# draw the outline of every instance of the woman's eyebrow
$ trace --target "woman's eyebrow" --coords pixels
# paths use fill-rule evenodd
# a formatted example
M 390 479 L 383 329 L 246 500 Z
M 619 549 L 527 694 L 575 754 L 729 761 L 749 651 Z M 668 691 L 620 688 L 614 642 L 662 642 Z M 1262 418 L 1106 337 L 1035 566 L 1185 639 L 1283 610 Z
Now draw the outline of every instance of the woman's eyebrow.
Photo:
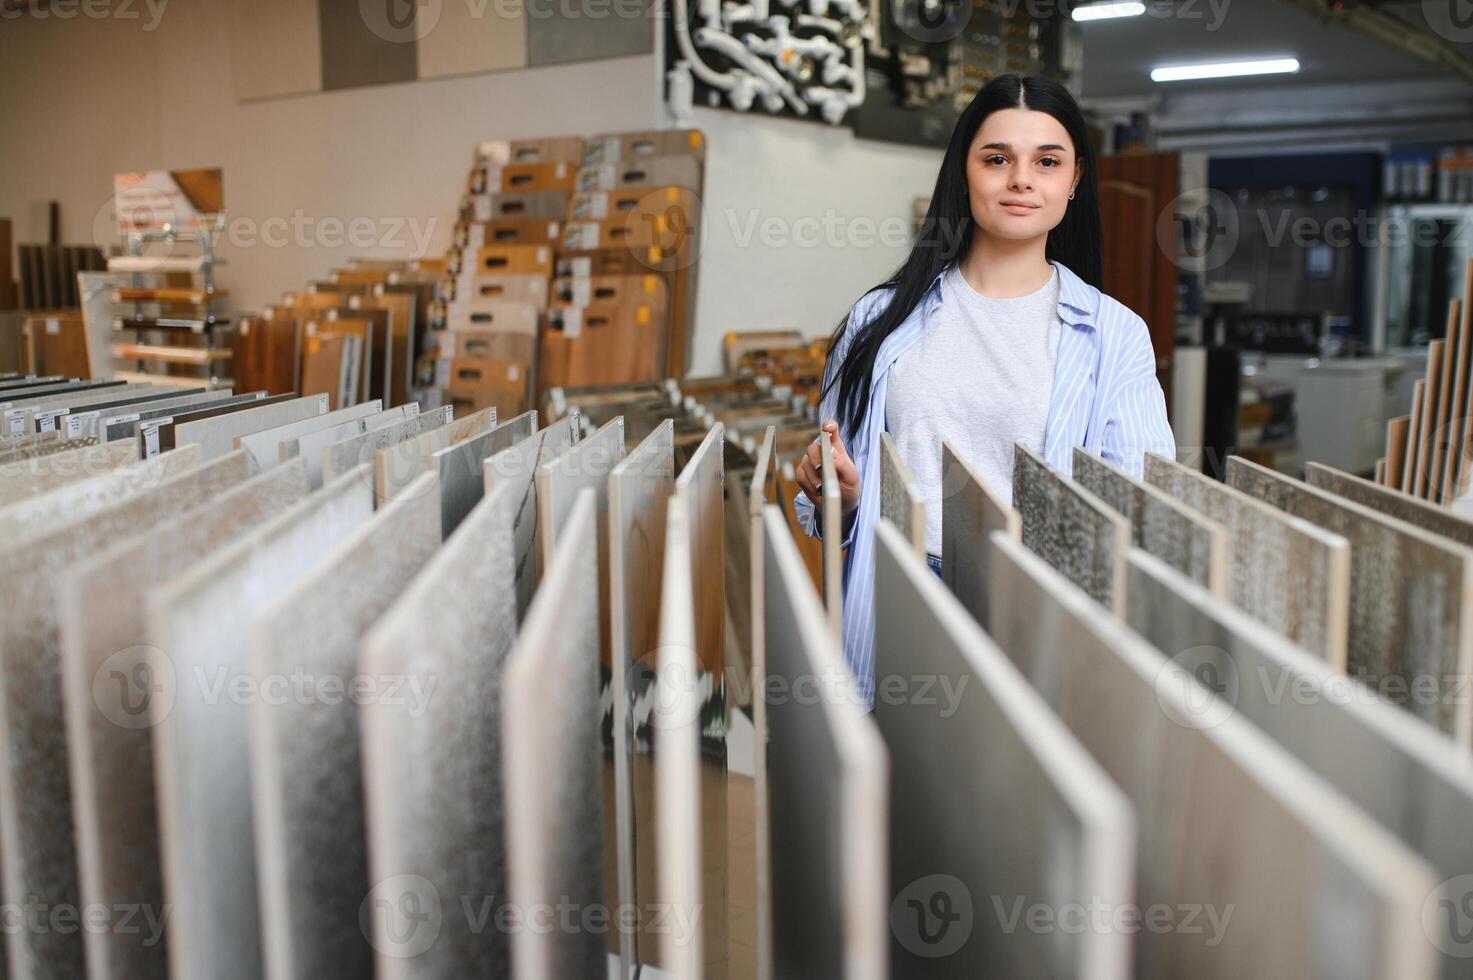
M 983 149 L 995 149 L 1005 151 L 1011 151 L 1013 146 L 1009 143 L 999 142 L 984 144 Z M 1058 144 L 1042 144 L 1037 147 L 1037 151 L 1064 151 L 1068 148 Z

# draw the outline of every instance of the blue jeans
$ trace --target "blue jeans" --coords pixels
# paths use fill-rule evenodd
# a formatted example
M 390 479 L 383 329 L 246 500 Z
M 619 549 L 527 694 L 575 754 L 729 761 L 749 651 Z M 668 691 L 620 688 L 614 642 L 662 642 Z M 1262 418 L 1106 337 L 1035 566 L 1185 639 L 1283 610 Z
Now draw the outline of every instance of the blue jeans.
M 942 574 L 942 561 L 940 557 L 927 554 L 927 562 L 932 571 L 940 578 Z

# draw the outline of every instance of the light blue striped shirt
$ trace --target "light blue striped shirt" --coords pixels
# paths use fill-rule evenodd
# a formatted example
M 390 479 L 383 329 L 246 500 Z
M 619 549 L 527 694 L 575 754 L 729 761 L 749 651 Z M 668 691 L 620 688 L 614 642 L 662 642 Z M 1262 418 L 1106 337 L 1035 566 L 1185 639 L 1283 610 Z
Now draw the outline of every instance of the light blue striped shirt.
M 1060 288 L 1057 312 L 1064 327 L 1059 344 L 1042 452 L 1049 464 L 1062 473 L 1072 474 L 1072 448 L 1081 445 L 1136 476 L 1141 476 L 1146 451 L 1175 458 L 1175 442 L 1167 418 L 1164 396 L 1156 377 L 1156 361 L 1146 323 L 1128 308 L 1081 280 L 1062 263 L 1050 261 L 1059 271 Z M 878 473 L 869 466 L 884 430 L 888 372 L 900 356 L 920 338 L 942 297 L 942 270 L 912 313 L 882 344 L 875 361 L 868 412 L 852 432 L 841 423 L 840 435 L 861 476 L 861 500 L 843 544 L 848 550 L 843 571 L 842 647 L 866 706 L 874 706 L 874 532 L 879 515 Z M 868 293 L 852 308 L 846 329 L 830 357 L 831 366 L 840 363 L 856 330 L 885 309 L 891 290 Z M 820 530 L 813 503 L 801 492 L 795 499 L 796 516 L 809 536 L 817 536 Z M 822 399 L 822 419 L 839 418 L 837 385 Z

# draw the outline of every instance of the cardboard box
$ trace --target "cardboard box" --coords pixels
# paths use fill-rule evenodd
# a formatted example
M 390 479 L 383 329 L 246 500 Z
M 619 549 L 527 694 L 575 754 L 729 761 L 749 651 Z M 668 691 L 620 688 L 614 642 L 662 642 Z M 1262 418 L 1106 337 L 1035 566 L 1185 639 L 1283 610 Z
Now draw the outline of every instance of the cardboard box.
M 548 279 L 542 276 L 530 275 L 474 275 L 469 277 L 465 284 L 456 287 L 452 300 L 452 304 L 483 300 L 530 303 L 543 310 L 548 303 Z
M 529 275 L 550 278 L 553 270 L 553 248 L 549 244 L 536 245 L 486 245 L 476 250 L 476 275 Z
M 583 161 L 585 150 L 585 142 L 581 135 L 530 140 L 490 140 L 479 143 L 476 150 L 474 165 L 486 163 L 500 165 L 524 163 L 544 163 L 560 161 L 579 163 Z
M 547 244 L 559 242 L 562 222 L 554 219 L 519 218 L 507 218 L 491 221 L 462 222 L 456 228 L 456 243 L 462 249 L 474 250 L 488 244 Z
M 540 318 L 540 309 L 529 303 L 479 299 L 447 308 L 447 329 L 494 330 L 498 332 L 536 335 Z
M 561 220 L 566 216 L 570 191 L 562 190 L 533 191 L 473 194 L 468 196 L 462 208 L 462 221 L 489 221 L 504 218 L 536 218 Z
M 679 186 L 698 194 L 702 185 L 702 164 L 698 159 L 688 156 L 664 156 L 588 165 L 578 170 L 575 185 L 575 192 L 606 191 L 639 186 Z
M 565 161 L 548 163 L 525 163 L 509 164 L 500 170 L 500 189 L 502 193 L 546 191 L 572 191 L 576 168 L 574 164 Z

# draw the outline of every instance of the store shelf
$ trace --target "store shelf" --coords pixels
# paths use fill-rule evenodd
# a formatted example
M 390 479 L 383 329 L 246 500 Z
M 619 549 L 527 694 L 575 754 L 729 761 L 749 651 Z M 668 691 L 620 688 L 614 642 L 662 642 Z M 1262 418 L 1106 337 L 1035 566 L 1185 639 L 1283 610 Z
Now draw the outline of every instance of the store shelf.
M 111 291 L 111 302 L 116 303 L 150 302 L 195 305 L 205 305 L 213 299 L 220 299 L 229 296 L 228 291 L 222 290 L 207 292 L 201 289 L 183 288 L 121 288 Z
M 116 343 L 111 346 L 112 354 L 116 357 L 133 360 L 147 360 L 178 364 L 185 364 L 203 366 L 230 359 L 233 353 L 227 349 L 142 344 Z
M 108 261 L 109 271 L 140 273 L 160 272 L 201 272 L 211 265 L 219 265 L 224 264 L 223 260 L 216 259 L 208 260 L 203 256 L 161 256 L 130 255 L 110 257 Z
M 229 318 L 210 316 L 198 318 L 146 317 L 130 317 L 118 316 L 113 318 L 112 327 L 113 331 L 148 329 L 175 330 L 188 330 L 195 333 L 201 333 L 210 327 L 227 325 L 231 322 Z

